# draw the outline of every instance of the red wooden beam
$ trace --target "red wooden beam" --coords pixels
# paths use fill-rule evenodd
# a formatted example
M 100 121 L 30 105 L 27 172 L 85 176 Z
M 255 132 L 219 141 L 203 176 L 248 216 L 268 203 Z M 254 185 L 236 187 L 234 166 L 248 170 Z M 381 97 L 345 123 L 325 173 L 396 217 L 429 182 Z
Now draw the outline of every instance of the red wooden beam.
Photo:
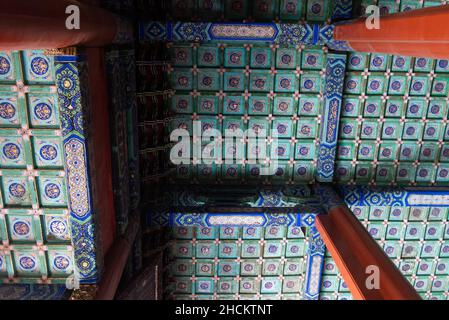
M 348 42 L 354 50 L 364 52 L 374 52 L 412 56 L 420 56 L 445 59 L 449 58 L 449 29 L 447 25 L 449 18 L 449 5 L 443 5 L 387 15 L 380 17 L 380 29 L 368 29 L 366 26 L 366 18 L 362 18 L 336 26 L 334 35 L 336 40 Z
M 113 245 L 106 256 L 105 261 L 105 270 L 96 295 L 96 300 L 113 300 L 115 296 L 118 287 L 125 267 L 132 248 L 133 243 L 140 227 L 139 216 L 132 216 L 129 221 L 128 226 L 124 234 L 117 238 L 115 240 Z
M 346 206 L 341 205 L 330 208 L 327 214 L 318 215 L 316 222 L 317 227 L 326 245 L 337 265 L 354 298 L 358 300 L 420 300 L 420 297 L 413 287 L 401 273 L 390 259 L 362 225 Z M 369 289 L 367 285 L 367 278 L 374 273 L 367 268 L 370 266 L 374 266 L 378 268 L 379 282 L 379 288 Z
M 91 5 L 72 0 L 31 0 L 27 1 L 7 0 L 1 0 L 0 21 L 0 49 L 5 50 L 42 49 L 50 49 L 67 47 L 72 46 L 103 46 L 114 42 L 118 33 L 120 32 L 121 24 L 115 15 L 107 11 Z M 71 5 L 75 5 L 79 7 L 80 11 L 80 30 L 74 29 L 70 30 L 66 28 L 66 21 L 69 16 L 66 12 L 66 8 Z
M 89 120 L 89 149 L 91 168 L 90 172 L 93 185 L 93 195 L 94 207 L 99 216 L 99 221 L 101 228 L 100 232 L 102 241 L 103 252 L 107 253 L 114 240 L 116 231 L 116 221 L 113 195 L 111 145 L 110 138 L 108 92 L 104 50 L 101 48 L 87 48 L 85 52 L 87 57 L 88 67 L 88 83 L 90 98 L 91 111 L 88 116 Z

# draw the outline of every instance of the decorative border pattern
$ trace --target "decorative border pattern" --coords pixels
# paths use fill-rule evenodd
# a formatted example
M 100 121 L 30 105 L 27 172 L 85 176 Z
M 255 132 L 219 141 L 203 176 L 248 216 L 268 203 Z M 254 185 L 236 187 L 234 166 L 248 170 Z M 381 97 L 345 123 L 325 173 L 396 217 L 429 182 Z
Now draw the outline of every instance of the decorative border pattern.
M 378 187 L 356 186 L 341 186 L 340 190 L 345 202 L 349 206 L 398 206 L 407 207 L 411 206 L 420 207 L 449 207 L 449 188 L 414 188 L 386 187 L 382 188 Z
M 332 19 L 348 19 L 352 18 L 352 14 L 353 2 L 352 0 L 334 0 L 333 6 L 333 10 Z
M 326 213 L 330 211 L 330 209 L 334 208 L 335 207 L 344 205 L 343 201 L 337 193 L 332 187 L 325 185 L 318 184 L 314 186 L 315 193 L 318 198 L 319 198 L 321 205 L 323 209 Z
M 320 295 L 321 287 L 321 282 L 323 269 L 325 250 L 326 252 L 325 244 L 316 228 L 312 227 L 310 230 L 309 245 L 307 257 L 306 268 L 305 280 L 304 287 L 304 293 L 303 300 L 318 300 Z
M 333 30 L 332 26 L 315 24 L 288 24 L 266 23 L 218 23 L 196 22 L 168 22 L 164 23 L 155 21 L 141 23 L 139 27 L 139 32 L 140 40 L 147 41 L 191 42 L 213 42 L 234 41 L 274 43 L 285 46 L 290 45 L 324 45 L 333 39 Z
M 322 117 L 319 151 L 318 150 L 317 179 L 320 182 L 332 182 L 333 178 L 335 164 L 339 126 L 342 102 L 344 79 L 345 79 L 346 55 L 342 54 L 329 54 L 327 58 L 325 85 L 325 92 L 324 113 Z
M 84 95 L 81 89 L 80 80 L 83 63 L 74 56 L 55 56 L 56 81 L 62 127 L 64 149 L 65 169 L 68 188 L 69 207 L 71 220 L 72 234 L 72 242 L 75 249 L 75 262 L 79 272 L 80 280 L 82 284 L 96 283 L 98 279 L 97 256 L 95 238 L 95 226 L 92 211 L 92 205 L 87 146 L 85 134 L 84 109 L 83 101 Z
M 230 226 L 234 227 L 251 226 L 265 227 L 274 226 L 285 226 L 308 227 L 313 227 L 315 223 L 315 217 L 318 213 L 319 208 L 315 208 L 315 212 L 295 213 L 286 214 L 266 213 L 246 213 L 242 212 L 226 213 L 182 213 L 168 212 L 164 210 L 156 211 L 151 209 L 147 214 L 147 224 L 151 226 L 164 226 L 177 227 L 181 226 L 188 227 L 203 227 Z
M 0 300 L 65 300 L 68 296 L 65 285 L 50 285 L 28 284 L 16 284 L 12 285 L 0 285 Z

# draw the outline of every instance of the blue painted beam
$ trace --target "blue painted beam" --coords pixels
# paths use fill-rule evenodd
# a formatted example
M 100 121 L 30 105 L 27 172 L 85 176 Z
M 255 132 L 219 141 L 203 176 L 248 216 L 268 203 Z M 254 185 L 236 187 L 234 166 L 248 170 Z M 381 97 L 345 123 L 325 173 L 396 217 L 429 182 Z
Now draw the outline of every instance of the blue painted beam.
M 334 25 L 316 24 L 297 24 L 275 23 L 223 23 L 201 22 L 163 22 L 151 21 L 142 23 L 139 25 L 139 38 L 143 41 L 187 42 L 197 42 L 201 43 L 210 42 L 221 43 L 225 42 L 264 43 L 273 43 L 285 46 L 302 44 L 307 46 L 324 45 L 333 39 L 334 29 Z
M 68 299 L 70 291 L 68 291 L 65 285 L 51 285 L 29 284 L 7 284 L 3 285 L 0 285 L 0 300 L 64 300 Z
M 321 237 L 319 233 L 315 227 L 310 229 L 309 238 L 309 244 L 307 257 L 305 279 L 304 285 L 303 300 L 318 300 L 321 289 L 321 282 L 323 270 L 324 258 L 325 252 L 326 250 L 324 242 Z
M 317 172 L 317 181 L 322 182 L 333 182 L 333 177 L 335 164 L 339 125 L 343 95 L 343 88 L 345 76 L 346 60 L 346 54 L 328 54 L 327 58 L 325 82 L 324 101 L 324 111 L 321 120 L 321 124 L 320 141 L 318 153 Z
M 86 62 L 74 56 L 55 56 L 55 62 L 57 94 L 59 103 L 59 110 L 62 126 L 65 174 L 67 181 L 68 202 L 70 213 L 70 221 L 72 232 L 72 241 L 74 248 L 74 268 L 79 276 L 81 284 L 97 283 L 99 275 L 98 265 L 101 260 L 96 249 L 96 229 L 92 201 L 92 193 L 89 170 L 88 145 L 86 138 L 86 123 L 84 119 L 88 111 L 88 94 L 87 81 L 83 84 L 80 80 L 86 70 Z
M 349 206 L 391 206 L 408 207 L 412 206 L 417 207 L 449 207 L 449 188 L 445 187 L 428 187 L 424 188 L 402 187 L 380 187 L 358 186 L 341 186 L 339 191 L 345 203 Z

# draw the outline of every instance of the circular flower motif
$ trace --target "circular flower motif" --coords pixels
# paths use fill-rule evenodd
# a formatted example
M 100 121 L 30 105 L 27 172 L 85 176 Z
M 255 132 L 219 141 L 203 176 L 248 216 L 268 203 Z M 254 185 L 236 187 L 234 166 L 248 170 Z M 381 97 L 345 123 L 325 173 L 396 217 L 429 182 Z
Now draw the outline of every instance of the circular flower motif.
M 436 115 L 437 114 L 440 112 L 440 106 L 435 104 L 436 105 L 432 105 L 430 110 L 432 114 Z
M 363 131 L 365 135 L 371 135 L 373 132 L 373 128 L 369 126 L 367 127 L 365 127 Z
M 64 256 L 60 255 L 62 256 L 56 256 L 54 260 L 54 265 L 56 269 L 63 271 L 67 269 L 70 265 L 70 261 L 68 257 Z
M 307 80 L 304 82 L 304 86 L 306 89 L 310 89 L 309 90 L 313 88 L 314 84 L 315 83 L 311 80 Z
M 260 89 L 261 89 L 265 86 L 265 82 L 266 83 L 264 79 L 257 79 L 255 82 L 255 86 Z
M 232 54 L 231 54 L 229 58 L 231 62 L 235 64 L 240 63 L 241 59 L 241 54 L 239 53 L 234 53 Z
M 306 60 L 307 60 L 307 64 L 311 65 L 312 66 L 316 65 L 317 61 L 317 57 L 314 55 L 309 55 Z
M 349 134 L 351 133 L 353 128 L 352 127 L 351 125 L 346 125 L 343 127 L 343 131 L 345 134 Z
M 389 112 L 393 114 L 397 112 L 398 108 L 398 106 L 394 104 L 393 104 L 389 106 Z
M 285 125 L 281 124 L 280 123 L 277 127 L 277 130 L 279 134 L 285 134 L 287 130 L 287 127 Z
M 307 173 L 307 169 L 304 167 L 299 167 L 297 171 L 298 175 L 303 176 Z
M 375 57 L 373 60 L 373 65 L 376 67 L 380 67 L 382 65 L 383 61 L 384 60 L 380 57 Z
M 351 89 L 355 89 L 357 85 L 357 82 L 353 80 L 349 80 L 347 83 L 347 88 L 353 90 Z
M 444 69 L 448 67 L 449 63 L 449 61 L 447 60 L 439 60 L 438 65 L 439 67 Z
M 395 61 L 395 65 L 400 68 L 404 67 L 404 66 L 406 62 L 404 58 L 400 57 L 398 57 Z
M 277 168 L 276 173 L 275 171 L 275 175 L 279 177 L 279 176 L 283 176 L 284 172 L 284 169 L 280 168 Z
M 415 132 L 416 131 L 414 127 L 410 127 L 406 129 L 406 134 L 409 135 L 413 135 Z
M 380 85 L 380 82 L 377 80 L 373 80 L 370 84 L 370 88 L 373 90 L 375 90 L 379 89 Z
M 282 55 L 281 60 L 283 64 L 289 65 L 292 61 L 293 60 L 291 55 L 287 54 L 283 54 L 285 55 Z
M 317 14 L 319 14 L 322 8 L 322 6 L 318 3 L 316 3 L 312 5 L 311 9 L 312 13 Z
M 229 290 L 230 288 L 230 284 L 228 283 L 222 283 L 221 285 L 221 289 L 224 290 Z
M 374 113 L 377 109 L 377 105 L 371 103 L 371 105 L 370 103 L 367 107 L 367 112 L 370 113 Z
M 44 103 L 40 103 L 35 106 L 34 111 L 35 116 L 40 120 L 49 120 L 52 115 L 52 110 L 50 106 L 48 104 Z
M 264 64 L 266 60 L 266 55 L 261 53 L 259 55 L 258 53 L 255 57 L 256 62 L 259 64 Z
M 12 196 L 16 198 L 21 198 L 25 196 L 26 190 L 25 186 L 19 183 L 12 183 L 9 187 L 9 191 Z
M 188 56 L 188 55 L 185 50 L 178 50 L 176 54 L 176 59 L 179 61 L 186 61 L 186 60 Z
M 285 10 L 289 13 L 294 13 L 296 10 L 296 4 L 293 2 L 287 2 L 285 6 Z
M 188 101 L 184 99 L 180 99 L 178 102 L 178 108 L 182 110 L 185 110 L 188 106 Z
M 435 84 L 435 91 L 438 92 L 442 92 L 444 89 L 444 84 L 440 82 L 439 82 Z
M 362 168 L 358 171 L 358 175 L 361 176 L 366 176 L 368 173 L 367 169 L 363 168 Z
M 202 106 L 203 110 L 211 111 L 213 108 L 213 103 L 209 100 L 205 100 L 204 102 L 203 100 Z
M 423 83 L 419 81 L 416 81 L 413 85 L 413 89 L 416 91 L 420 91 L 423 87 Z
M 384 177 L 386 177 L 388 173 L 387 169 L 383 168 L 379 170 L 379 176 Z
M 30 256 L 22 256 L 19 260 L 19 264 L 22 269 L 29 271 L 35 269 L 36 265 L 36 262 L 34 258 Z
M 279 110 L 284 112 L 288 110 L 289 106 L 290 105 L 286 102 L 281 102 L 278 106 Z
M 50 183 L 45 186 L 45 195 L 52 199 L 55 199 L 59 197 L 61 192 L 59 186 L 53 183 Z
M 37 75 L 42 76 L 46 74 L 49 70 L 49 64 L 47 60 L 45 58 L 41 57 L 36 57 L 31 60 L 31 70 Z
M 205 52 L 203 56 L 203 60 L 208 63 L 211 63 L 214 59 L 214 55 L 210 52 Z
M 345 111 L 348 112 L 348 113 L 353 111 L 354 109 L 354 104 L 350 102 L 347 102 L 345 105 Z
M 67 230 L 67 225 L 65 221 L 58 219 L 53 219 L 49 224 L 49 229 L 51 233 L 57 236 L 61 236 L 65 234 Z
M 264 107 L 265 106 L 263 102 L 259 101 L 258 101 L 254 103 L 254 108 L 255 110 L 261 112 L 259 111 L 263 111 Z
M 251 175 L 254 176 L 258 176 L 260 173 L 260 169 L 256 167 L 254 169 L 253 167 L 250 171 Z
M 391 88 L 394 90 L 400 90 L 401 86 L 401 82 L 399 81 L 393 81 L 391 85 Z
M 230 87 L 234 87 L 234 88 L 238 87 L 240 83 L 240 79 L 237 77 L 231 77 L 229 80 L 229 85 Z
M 209 87 L 212 85 L 213 81 L 213 79 L 211 77 L 207 76 L 205 76 L 202 81 L 203 85 Z
M 311 112 L 312 111 L 314 106 L 313 103 L 309 102 L 305 102 L 307 103 L 304 103 L 303 108 L 303 110 L 307 112 Z
M 188 86 L 189 82 L 189 81 L 188 77 L 184 76 L 180 76 L 178 79 L 178 84 L 183 87 L 184 87 Z
M 281 80 L 280 83 L 281 88 L 286 89 L 290 88 L 291 84 L 291 83 L 290 79 L 286 78 L 285 78 Z
M 0 75 L 4 75 L 8 73 L 11 69 L 11 65 L 9 61 L 9 60 L 4 57 L 0 56 Z
M 425 67 L 427 63 L 427 59 L 423 58 L 418 58 L 417 63 L 417 65 L 421 68 Z
M 286 151 L 286 149 L 282 146 L 278 146 L 277 149 L 277 155 L 280 156 L 284 156 Z
M 13 160 L 18 159 L 21 153 L 19 146 L 13 143 L 6 143 L 3 148 L 3 152 L 6 158 Z
M 58 152 L 56 148 L 54 146 L 50 145 L 45 145 L 41 148 L 40 153 L 41 157 L 46 160 L 49 161 L 56 159 Z
M 11 119 L 15 116 L 16 112 L 16 110 L 14 106 L 11 103 L 7 102 L 3 102 L 1 103 L 0 104 L 0 117 L 7 120 Z
M 229 168 L 228 168 L 226 172 L 227 175 L 231 177 L 232 177 L 236 176 L 237 172 L 237 170 L 233 167 Z
M 13 227 L 14 233 L 20 236 L 27 236 L 30 232 L 30 227 L 28 223 L 24 221 L 19 221 L 21 220 L 14 222 Z
M 355 56 L 351 58 L 350 61 L 351 65 L 356 66 L 360 65 L 361 61 L 360 57 L 359 56 Z

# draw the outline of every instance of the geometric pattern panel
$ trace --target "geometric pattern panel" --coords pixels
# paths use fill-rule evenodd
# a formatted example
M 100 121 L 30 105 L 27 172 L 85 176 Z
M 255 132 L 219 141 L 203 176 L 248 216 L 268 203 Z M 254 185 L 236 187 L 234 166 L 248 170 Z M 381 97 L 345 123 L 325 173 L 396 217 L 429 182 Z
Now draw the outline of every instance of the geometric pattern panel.
M 342 184 L 405 185 L 417 186 L 448 185 L 449 179 L 449 150 L 446 142 L 448 138 L 448 102 L 447 98 L 449 87 L 449 62 L 445 60 L 437 60 L 426 58 L 415 58 L 377 54 L 352 53 L 349 57 L 345 82 L 335 180 Z
M 72 240 L 75 257 L 74 270 L 81 283 L 96 283 L 98 279 L 98 264 L 102 262 L 97 253 L 97 227 L 94 221 L 91 197 L 91 185 L 89 168 L 87 134 L 86 116 L 89 112 L 89 103 L 90 99 L 86 76 L 88 71 L 86 62 L 79 59 L 75 56 L 56 56 L 55 62 L 57 90 L 60 107 L 64 155 L 63 160 L 65 177 L 67 182 L 67 201 L 69 209 Z
M 171 1 L 170 12 L 172 18 L 179 19 L 191 18 L 198 19 L 207 19 L 218 20 L 222 19 L 239 21 L 244 20 L 271 21 L 278 18 L 284 21 L 292 21 L 296 22 L 300 20 L 323 22 L 332 16 L 332 13 L 335 7 L 338 12 L 342 11 L 347 11 L 348 4 L 347 0 L 339 0 L 336 6 L 333 0 L 259 0 L 252 1 L 238 0 L 215 0 L 207 1 L 181 0 L 179 1 Z
M 326 255 L 324 259 L 324 263 L 322 277 L 321 287 L 319 299 L 322 300 L 352 300 L 352 295 L 343 278 L 335 262 L 330 255 L 329 251 L 326 251 Z
M 53 57 L 44 55 L 41 50 L 18 52 L 0 52 L 0 228 L 0 277 L 4 282 L 25 283 L 65 283 L 67 277 L 74 271 L 74 251 L 72 246 L 67 198 L 67 188 L 64 170 L 64 151 L 62 147 L 62 136 Z
M 204 45 L 175 45 L 171 49 L 173 59 L 169 71 L 175 93 L 172 98 L 171 107 L 176 116 L 171 122 L 170 131 L 181 127 L 197 137 L 209 128 L 217 129 L 224 138 L 226 130 L 242 130 L 256 133 L 263 132 L 267 137 L 267 143 L 259 147 L 249 139 L 240 144 L 218 143 L 210 155 L 212 164 L 206 164 L 202 156 L 207 145 L 201 145 L 201 155 L 185 150 L 186 163 L 194 161 L 197 165 L 178 165 L 176 175 L 178 181 L 198 181 L 251 182 L 265 180 L 272 183 L 281 182 L 310 182 L 314 180 L 316 168 L 317 149 L 323 101 L 324 71 L 327 53 L 323 48 L 302 49 L 301 47 L 285 48 L 274 46 L 229 45 L 225 46 Z M 277 153 L 278 165 L 273 169 L 274 175 L 262 177 L 261 170 L 267 164 L 259 161 Z M 201 127 L 193 128 L 193 120 L 201 121 Z M 224 159 L 234 159 L 232 164 L 226 164 Z M 271 138 L 277 138 L 277 145 L 273 143 Z M 235 159 L 244 160 L 238 163 Z
M 175 239 L 172 248 L 169 278 L 167 290 L 167 298 L 191 300 L 243 300 L 247 299 L 268 300 L 298 300 L 302 298 L 306 266 L 306 258 L 308 247 L 308 238 L 304 233 L 306 229 L 295 227 L 278 227 L 274 226 L 265 228 L 247 226 L 242 228 L 232 227 L 193 228 L 189 227 L 179 227 L 173 229 Z
M 394 263 L 402 273 L 424 299 L 441 300 L 447 300 L 449 296 L 449 236 L 448 209 L 444 207 L 427 207 L 359 206 L 351 206 L 351 210 Z M 343 290 L 338 291 L 339 295 Z

